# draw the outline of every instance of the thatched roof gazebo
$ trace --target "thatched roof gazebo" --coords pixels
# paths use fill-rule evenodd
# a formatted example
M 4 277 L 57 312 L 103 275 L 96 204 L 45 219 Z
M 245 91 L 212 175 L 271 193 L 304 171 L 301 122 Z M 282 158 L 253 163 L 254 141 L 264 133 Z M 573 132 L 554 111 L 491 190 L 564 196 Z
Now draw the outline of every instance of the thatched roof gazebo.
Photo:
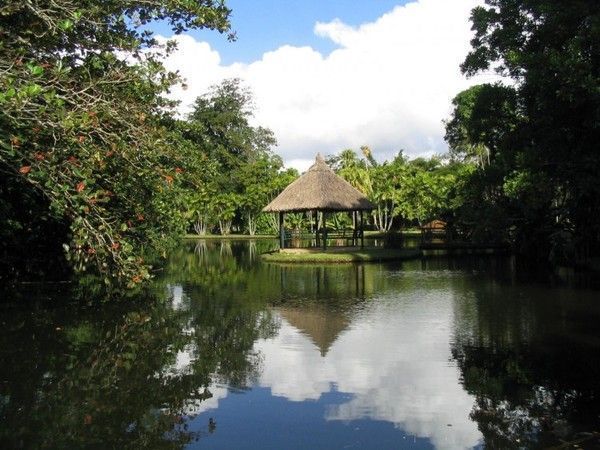
M 355 227 L 353 239 L 355 244 L 360 236 L 361 247 L 364 243 L 362 230 L 363 226 L 363 211 L 369 211 L 375 209 L 373 205 L 364 195 L 345 180 L 337 175 L 333 171 L 325 162 L 321 155 L 317 154 L 315 163 L 301 176 L 284 189 L 275 199 L 264 208 L 263 212 L 279 213 L 280 239 L 280 247 L 285 248 L 284 214 L 288 212 L 304 212 L 311 211 L 324 213 L 333 212 L 352 212 L 357 226 L 356 213 L 360 214 L 360 225 Z M 326 248 L 327 232 L 325 227 L 321 232 L 323 239 L 323 247 Z M 320 230 L 317 229 L 316 237 L 318 246 Z

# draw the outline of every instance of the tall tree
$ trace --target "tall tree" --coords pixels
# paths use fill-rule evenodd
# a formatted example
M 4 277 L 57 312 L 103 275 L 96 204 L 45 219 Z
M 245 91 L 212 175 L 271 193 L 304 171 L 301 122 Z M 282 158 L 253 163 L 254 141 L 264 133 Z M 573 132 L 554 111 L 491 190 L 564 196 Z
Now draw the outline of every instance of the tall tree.
M 163 119 L 173 105 L 163 96 L 177 78 L 165 71 L 159 61 L 155 39 L 146 26 L 153 21 L 165 21 L 176 34 L 188 29 L 207 28 L 229 32 L 229 12 L 221 0 L 161 0 L 81 1 L 57 0 L 51 2 L 33 0 L 3 2 L 0 6 L 0 169 L 3 181 L 0 185 L 0 208 L 10 215 L 0 217 L 1 234 L 13 236 L 0 244 L 3 261 L 26 257 L 33 237 L 42 242 L 46 237 L 43 229 L 59 230 L 57 238 L 74 268 L 81 271 L 94 270 L 104 274 L 106 281 L 118 280 L 136 284 L 148 276 L 148 266 L 142 261 L 142 247 L 160 248 L 181 225 L 175 187 L 178 181 L 177 143 L 163 125 Z M 41 254 L 47 261 L 51 255 Z
M 221 233 L 226 234 L 234 224 L 240 228 L 245 226 L 252 235 L 256 232 L 258 215 L 278 186 L 277 182 L 279 173 L 283 165 L 281 158 L 273 154 L 272 147 L 277 144 L 272 131 L 263 127 L 252 125 L 253 109 L 253 99 L 251 91 L 238 79 L 226 79 L 221 83 L 211 87 L 207 93 L 197 98 L 193 110 L 186 120 L 179 124 L 185 138 L 191 141 L 194 147 L 188 157 L 211 161 L 215 168 L 209 175 L 203 168 L 203 164 L 197 164 L 187 175 L 195 189 L 191 196 L 197 198 L 191 205 L 197 207 L 196 216 L 206 222 L 213 215 L 213 223 L 218 224 Z M 205 194 L 209 185 L 212 193 L 207 199 Z
M 549 197 L 550 215 L 535 207 L 535 216 L 525 217 L 518 229 L 529 236 L 525 240 L 539 242 L 538 251 L 557 260 L 580 258 L 600 251 L 600 225 L 596 219 L 600 211 L 600 186 L 597 175 L 600 169 L 600 157 L 597 145 L 600 135 L 600 6 L 596 0 L 579 0 L 567 3 L 548 0 L 487 0 L 486 5 L 475 8 L 471 14 L 475 36 L 472 42 L 473 48 L 462 65 L 462 71 L 470 75 L 493 67 L 500 73 L 514 80 L 520 113 L 523 117 L 522 125 L 509 132 L 516 155 L 512 166 L 515 172 L 506 176 L 507 189 L 522 202 L 533 201 L 534 207 L 538 202 L 538 193 Z

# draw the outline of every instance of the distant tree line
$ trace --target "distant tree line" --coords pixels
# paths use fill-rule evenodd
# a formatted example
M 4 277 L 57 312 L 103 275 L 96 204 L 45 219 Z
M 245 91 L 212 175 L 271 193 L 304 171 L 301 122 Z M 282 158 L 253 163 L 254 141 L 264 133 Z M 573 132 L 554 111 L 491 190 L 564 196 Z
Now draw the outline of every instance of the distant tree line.
M 400 150 L 392 161 L 377 162 L 369 146 L 362 146 L 359 153 L 352 149 L 346 149 L 327 158 L 327 162 L 335 172 L 368 197 L 375 207 L 371 214 L 366 216 L 367 226 L 381 232 L 397 231 L 409 227 L 418 227 L 433 219 L 446 217 L 449 211 L 455 209 L 456 202 L 460 202 L 460 193 L 457 186 L 471 168 L 469 164 L 449 161 L 446 157 L 435 156 L 428 158 L 421 157 L 410 159 Z M 351 217 L 346 213 L 329 215 L 327 226 L 334 229 L 352 227 Z M 296 220 L 294 225 L 297 227 L 298 218 L 292 215 L 290 220 Z

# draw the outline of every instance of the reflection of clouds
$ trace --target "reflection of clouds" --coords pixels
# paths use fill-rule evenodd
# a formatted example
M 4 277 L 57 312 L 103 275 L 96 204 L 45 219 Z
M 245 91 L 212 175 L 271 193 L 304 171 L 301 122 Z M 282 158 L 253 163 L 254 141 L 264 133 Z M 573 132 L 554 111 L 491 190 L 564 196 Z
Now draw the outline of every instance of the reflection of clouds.
M 452 297 L 449 293 L 432 290 L 414 291 L 409 297 L 379 298 L 357 316 L 348 329 L 341 333 L 324 358 L 308 337 L 283 320 L 279 334 L 273 339 L 257 341 L 255 348 L 264 354 L 264 368 L 259 381 L 262 386 L 270 387 L 273 394 L 295 401 L 317 399 L 323 394 L 334 390 L 354 394 L 353 398 L 344 404 L 331 406 L 326 415 L 326 419 L 347 421 L 365 418 L 392 422 L 407 432 L 420 437 L 428 437 L 437 448 L 468 448 L 476 445 L 481 438 L 476 425 L 468 416 L 475 400 L 462 389 L 457 368 L 450 363 L 449 343 L 452 330 Z
M 182 374 L 187 372 L 191 372 L 191 367 L 192 363 L 195 358 L 195 348 L 196 348 L 194 344 L 186 345 L 184 349 L 177 352 L 176 359 L 171 371 L 177 374 Z
M 183 410 L 183 414 L 190 415 L 197 415 L 208 410 L 218 408 L 219 400 L 227 397 L 228 391 L 226 387 L 214 384 L 212 384 L 205 389 L 206 394 L 210 392 L 211 396 L 205 395 L 203 399 L 193 399 L 188 401 Z M 195 344 L 190 344 L 185 346 L 182 350 L 178 351 L 176 355 L 175 362 L 166 370 L 166 374 L 170 376 L 191 374 L 193 370 L 192 366 L 196 358 L 196 348 Z
M 260 340 L 254 347 L 264 355 L 263 366 L 263 371 L 258 382 L 263 386 L 270 386 L 273 395 L 285 397 L 294 401 L 300 401 L 308 399 L 318 399 L 322 393 L 330 391 L 330 380 L 335 378 L 330 366 L 325 365 L 317 347 L 305 336 L 282 319 L 280 331 L 274 339 Z
M 212 397 L 200 400 L 201 399 L 196 399 L 187 403 L 183 413 L 187 415 L 197 415 L 209 410 L 213 409 L 217 409 L 219 405 L 219 400 L 227 397 L 228 391 L 226 387 L 214 385 L 212 385 L 207 388 L 212 395 Z
M 167 285 L 167 290 L 172 300 L 172 305 L 173 309 L 178 310 L 182 309 L 187 308 L 188 304 L 184 304 L 184 300 L 187 299 L 183 291 L 183 287 L 180 285 Z

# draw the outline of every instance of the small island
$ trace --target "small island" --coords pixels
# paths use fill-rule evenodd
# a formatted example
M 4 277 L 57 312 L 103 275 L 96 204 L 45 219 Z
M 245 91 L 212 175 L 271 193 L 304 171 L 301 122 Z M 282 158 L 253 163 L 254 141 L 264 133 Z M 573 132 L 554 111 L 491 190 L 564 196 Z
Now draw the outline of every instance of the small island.
M 290 248 L 272 251 L 261 255 L 262 261 L 282 263 L 343 263 L 366 262 L 378 262 L 396 260 L 404 260 L 418 258 L 422 256 L 422 252 L 419 248 L 395 249 L 376 247 L 365 248 L 349 247 L 338 247 L 325 250 L 318 248 Z

